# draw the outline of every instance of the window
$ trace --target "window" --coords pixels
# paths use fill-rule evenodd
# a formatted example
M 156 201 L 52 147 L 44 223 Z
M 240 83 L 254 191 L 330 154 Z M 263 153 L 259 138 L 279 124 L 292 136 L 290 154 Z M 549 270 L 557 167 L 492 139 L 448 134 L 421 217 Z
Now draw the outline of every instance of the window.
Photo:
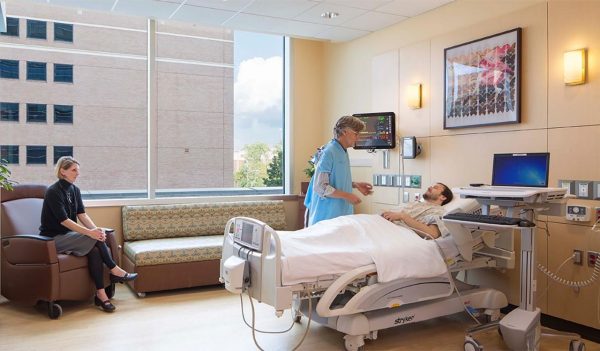
M 46 122 L 46 118 L 47 108 L 45 104 L 27 104 L 27 122 Z
M 0 121 L 11 121 L 18 122 L 19 120 L 19 104 L 15 103 L 1 102 L 0 105 Z
M 0 60 L 0 78 L 20 79 L 19 78 L 19 61 L 17 60 Z
M 57 41 L 73 42 L 73 25 L 71 24 L 61 23 L 55 22 L 54 25 L 54 40 Z
M 6 32 L 4 32 L 0 33 L 1 35 L 6 36 L 14 36 L 18 37 L 19 35 L 19 18 L 10 17 L 6 17 Z
M 59 158 L 63 156 L 73 156 L 73 146 L 54 146 L 54 160 L 53 164 L 56 164 Z
M 26 148 L 27 154 L 26 156 L 27 160 L 26 164 L 45 164 L 47 163 L 46 158 L 46 146 L 39 146 L 37 145 L 33 146 L 29 146 L 29 144 Z
M 46 33 L 46 23 L 45 21 L 33 20 L 29 20 L 28 18 L 27 23 L 27 37 L 29 38 L 40 39 L 45 39 L 47 38 Z
M 72 124 L 73 122 L 73 106 L 71 105 L 54 105 L 54 123 L 61 123 Z
M 0 145 L 0 158 L 7 161 L 7 163 L 12 164 L 19 164 L 19 146 L 17 145 Z
M 46 63 L 42 62 L 36 62 L 28 61 L 27 64 L 27 80 L 33 80 L 46 81 Z
M 73 81 L 73 65 L 67 64 L 54 64 L 54 81 L 57 82 L 67 82 L 72 83 Z

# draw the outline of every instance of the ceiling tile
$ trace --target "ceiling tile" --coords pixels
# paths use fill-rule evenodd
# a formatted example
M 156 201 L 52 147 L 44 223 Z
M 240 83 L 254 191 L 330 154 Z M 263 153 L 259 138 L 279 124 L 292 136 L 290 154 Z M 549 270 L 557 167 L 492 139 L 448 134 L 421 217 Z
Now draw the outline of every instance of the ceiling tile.
M 245 8 L 249 4 L 253 2 L 252 0 L 225 0 L 227 1 L 221 0 L 187 0 L 185 4 L 186 5 L 205 7 L 214 9 L 218 9 L 238 12 Z M 180 3 L 183 0 L 179 0 Z
M 455 0 L 421 0 L 417 1 L 411 0 L 393 0 L 393 1 L 377 8 L 376 11 L 409 17 L 415 16 L 454 1 Z
M 205 8 L 195 6 L 183 5 L 173 16 L 171 20 L 188 22 L 206 25 L 220 25 L 236 14 L 236 11 L 229 11 Z
M 311 37 L 320 32 L 327 30 L 330 27 L 323 25 L 306 23 L 306 22 L 268 17 L 264 17 L 246 14 L 238 14 L 226 23 L 233 28 L 254 31 L 269 33 L 278 33 L 293 36 Z
M 304 0 L 284 1 L 262 0 L 256 0 L 244 10 L 244 13 L 252 14 L 291 19 L 297 16 L 311 8 L 316 6 L 319 4 L 314 1 Z
M 322 3 L 313 7 L 301 14 L 295 17 L 294 19 L 307 22 L 334 26 L 339 25 L 367 12 L 366 10 L 353 8 L 334 4 Z M 323 12 L 335 12 L 339 14 L 339 16 L 334 18 L 328 19 L 321 17 Z
M 37 1 L 38 2 L 48 3 L 52 5 L 86 9 L 105 11 L 110 11 L 115 1 L 116 0 L 91 0 L 87 1 L 75 0 L 50 0 L 49 2 L 45 0 Z
M 324 0 L 323 2 L 325 3 L 338 5 L 342 5 L 361 9 L 372 10 L 376 8 L 392 2 L 392 0 L 371 0 L 367 1 L 363 0 Z
M 342 27 L 347 28 L 363 30 L 373 32 L 382 29 L 391 25 L 403 21 L 408 17 L 399 16 L 371 11 L 357 17 L 343 24 Z
M 120 0 L 116 5 L 114 9 L 115 12 L 124 13 L 130 15 L 152 17 L 160 19 L 168 19 L 171 13 L 176 10 L 179 5 L 175 3 L 169 3 L 160 1 L 146 0 Z
M 326 40 L 330 40 L 336 42 L 341 42 L 356 39 L 370 33 L 367 31 L 357 30 L 353 29 L 336 27 L 334 27 L 320 33 L 316 37 Z

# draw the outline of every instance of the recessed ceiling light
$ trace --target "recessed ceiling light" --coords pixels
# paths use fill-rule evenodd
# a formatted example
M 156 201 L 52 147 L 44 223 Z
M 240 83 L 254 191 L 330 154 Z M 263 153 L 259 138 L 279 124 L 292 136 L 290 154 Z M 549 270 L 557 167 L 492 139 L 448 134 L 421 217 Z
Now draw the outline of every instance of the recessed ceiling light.
M 323 12 L 321 15 L 321 17 L 328 19 L 332 19 L 339 16 L 339 13 L 335 12 Z

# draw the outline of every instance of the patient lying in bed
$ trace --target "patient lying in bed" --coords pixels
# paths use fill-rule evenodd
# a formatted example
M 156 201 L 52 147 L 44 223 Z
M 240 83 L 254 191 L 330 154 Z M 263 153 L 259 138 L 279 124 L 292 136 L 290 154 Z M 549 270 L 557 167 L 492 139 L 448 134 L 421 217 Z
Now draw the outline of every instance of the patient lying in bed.
M 443 258 L 434 240 L 424 240 L 413 231 L 405 227 L 396 225 L 378 215 L 359 214 L 340 217 L 320 222 L 310 227 L 293 232 L 280 233 L 282 257 L 282 281 L 285 286 L 303 282 L 311 282 L 323 277 L 345 273 L 353 269 L 375 263 L 379 282 L 386 282 L 402 278 L 427 278 L 442 275 L 448 270 Z
M 405 204 L 399 212 L 387 211 L 381 214 L 386 219 L 394 222 L 398 224 L 405 225 L 413 229 L 421 236 L 427 236 L 431 238 L 438 238 L 442 233 L 447 231 L 443 225 L 441 218 L 447 211 L 442 206 L 452 201 L 453 195 L 452 190 L 442 183 L 435 183 L 427 189 L 427 192 L 423 194 L 424 202 L 413 202 Z

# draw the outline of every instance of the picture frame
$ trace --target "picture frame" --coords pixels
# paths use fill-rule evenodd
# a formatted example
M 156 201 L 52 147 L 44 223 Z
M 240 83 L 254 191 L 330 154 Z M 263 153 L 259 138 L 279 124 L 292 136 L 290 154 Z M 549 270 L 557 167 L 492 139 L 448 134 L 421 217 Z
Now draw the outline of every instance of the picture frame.
M 522 28 L 517 28 L 444 49 L 444 129 L 474 127 L 515 123 L 520 123 L 520 96 L 521 40 Z

